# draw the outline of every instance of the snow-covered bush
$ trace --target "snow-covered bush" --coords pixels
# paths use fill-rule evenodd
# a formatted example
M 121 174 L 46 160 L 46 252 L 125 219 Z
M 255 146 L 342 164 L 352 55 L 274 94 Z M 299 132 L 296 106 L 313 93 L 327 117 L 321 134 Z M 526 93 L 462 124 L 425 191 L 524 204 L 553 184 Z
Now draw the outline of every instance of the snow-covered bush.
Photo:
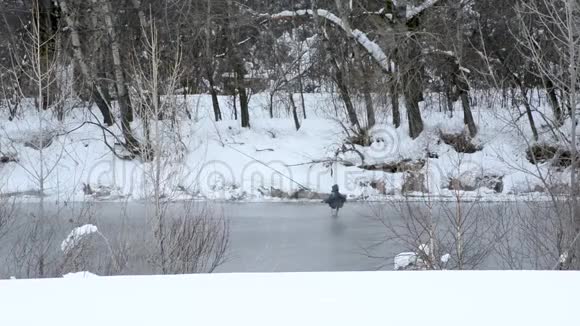
M 74 228 L 69 234 L 66 239 L 63 240 L 61 244 L 61 249 L 64 254 L 67 254 L 71 250 L 75 248 L 75 246 L 79 245 L 81 241 L 89 235 L 96 233 L 100 234 L 97 227 L 91 224 L 87 224 L 82 226 Z
M 108 274 L 119 271 L 120 267 L 116 256 L 112 249 L 108 239 L 101 233 L 95 225 L 91 224 L 87 224 L 74 228 L 62 242 L 60 248 L 63 254 L 62 270 L 61 274 L 70 273 L 86 270 Z
M 396 255 L 394 259 L 394 270 L 425 270 L 429 269 L 429 268 L 424 259 L 420 257 L 428 256 L 430 251 L 428 246 L 425 244 L 419 245 L 419 252 L 404 252 Z M 440 261 L 442 264 L 442 269 L 448 263 L 451 257 L 451 256 L 448 252 L 440 257 Z
M 414 252 L 402 252 L 404 253 L 397 254 L 394 259 L 394 269 L 397 270 L 404 270 L 415 269 L 417 266 L 418 261 L 418 257 L 416 253 Z

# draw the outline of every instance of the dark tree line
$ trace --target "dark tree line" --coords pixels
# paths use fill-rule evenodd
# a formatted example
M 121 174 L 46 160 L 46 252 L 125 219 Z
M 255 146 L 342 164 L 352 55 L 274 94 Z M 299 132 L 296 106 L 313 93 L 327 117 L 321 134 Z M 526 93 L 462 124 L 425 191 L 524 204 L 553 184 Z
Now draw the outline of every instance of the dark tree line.
M 391 121 L 395 127 L 401 126 L 401 112 L 406 112 L 410 137 L 416 138 L 424 131 L 420 104 L 427 92 L 439 92 L 445 96 L 448 112 L 452 115 L 455 102 L 459 102 L 463 110 L 464 122 L 472 137 L 477 134 L 470 95 L 473 89 L 497 89 L 518 99 L 526 110 L 526 115 L 536 140 L 539 133 L 528 98 L 532 89 L 539 89 L 544 92 L 553 111 L 554 126 L 560 126 L 570 111 L 563 80 L 567 73 L 561 67 L 561 51 L 553 41 L 556 35 L 545 32 L 546 27 L 541 20 L 542 10 L 550 10 L 543 0 L 532 0 L 538 13 L 524 10 L 531 1 L 473 0 L 454 1 L 398 0 L 326 0 L 284 1 L 182 0 L 164 1 L 142 0 L 37 0 L 25 1 L 8 0 L 0 2 L 2 16 L 0 50 L 2 94 L 15 115 L 19 96 L 34 96 L 33 86 L 26 76 L 30 67 L 23 44 L 30 41 L 31 21 L 39 25 L 43 59 L 74 64 L 76 94 L 98 106 L 103 126 L 118 124 L 122 127 L 126 145 L 136 152 L 140 146 L 131 129 L 131 122 L 142 110 L 131 94 L 139 84 L 134 67 L 146 64 L 145 43 L 149 29 L 154 25 L 159 35 L 161 81 L 167 78 L 178 52 L 181 56 L 180 90 L 185 94 L 206 93 L 211 95 L 215 121 L 222 120 L 225 113 L 218 100 L 219 95 L 233 95 L 236 108 L 233 113 L 243 127 L 250 127 L 249 101 L 253 92 L 269 90 L 273 99 L 275 92 L 301 95 L 301 101 L 288 95 L 297 129 L 307 114 L 302 95 L 332 84 L 343 104 L 351 129 L 362 133 L 376 124 L 378 112 L 372 94 L 386 94 L 390 97 Z M 303 51 L 290 51 L 288 45 L 279 41 L 283 35 L 290 35 L 294 47 L 300 46 Z M 50 96 L 43 100 L 43 110 L 55 106 Z M 364 115 L 357 111 L 354 103 L 359 98 L 364 104 Z M 111 108 L 114 99 L 120 114 Z M 537 62 L 538 52 L 545 61 Z M 554 67 L 548 74 L 545 65 Z M 303 59 L 307 54 L 309 58 L 307 65 Z M 272 103 L 269 115 L 274 116 Z

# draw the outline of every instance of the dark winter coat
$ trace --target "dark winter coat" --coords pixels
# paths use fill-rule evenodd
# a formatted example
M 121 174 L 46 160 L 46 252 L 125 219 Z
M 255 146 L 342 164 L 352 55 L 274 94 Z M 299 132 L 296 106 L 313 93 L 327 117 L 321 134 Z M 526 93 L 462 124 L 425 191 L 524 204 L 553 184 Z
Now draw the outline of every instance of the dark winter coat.
M 332 186 L 332 191 L 328 198 L 323 202 L 327 203 L 333 209 L 342 208 L 346 200 L 346 196 L 342 194 L 339 193 L 339 189 L 337 185 Z

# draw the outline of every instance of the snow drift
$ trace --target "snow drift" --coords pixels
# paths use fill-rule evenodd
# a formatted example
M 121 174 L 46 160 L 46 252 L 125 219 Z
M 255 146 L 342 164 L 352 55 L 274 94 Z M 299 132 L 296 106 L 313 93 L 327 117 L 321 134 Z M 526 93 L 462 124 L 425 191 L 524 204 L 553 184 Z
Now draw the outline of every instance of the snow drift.
M 215 274 L 207 275 L 100 277 L 33 280 L 12 280 L 0 281 L 1 325 L 43 326 L 72 325 L 96 326 L 109 325 L 134 325 L 147 326 L 170 325 L 290 325 L 403 325 L 414 326 L 435 325 L 458 326 L 523 325 L 528 326 L 577 325 L 575 310 L 580 286 L 580 273 L 544 272 L 355 272 L 348 273 Z

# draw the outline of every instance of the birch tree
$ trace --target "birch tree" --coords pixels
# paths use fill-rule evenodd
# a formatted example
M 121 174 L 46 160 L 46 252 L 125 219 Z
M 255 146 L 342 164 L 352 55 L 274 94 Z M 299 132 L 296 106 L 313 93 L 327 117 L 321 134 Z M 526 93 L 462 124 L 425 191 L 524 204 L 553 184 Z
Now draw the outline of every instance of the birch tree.
M 121 114 L 121 127 L 126 143 L 127 148 L 134 153 L 139 153 L 139 142 L 134 136 L 131 127 L 131 123 L 133 120 L 133 112 L 125 78 L 125 74 L 123 70 L 123 65 L 117 31 L 115 25 L 115 21 L 112 12 L 112 7 L 109 0 L 92 0 L 95 5 L 99 4 L 99 8 L 104 18 L 106 28 L 110 39 L 110 43 L 113 61 L 113 65 L 117 94 L 117 98 Z
M 59 5 L 70 33 L 72 50 L 74 58 L 84 77 L 91 86 L 91 94 L 104 119 L 104 124 L 108 126 L 112 126 L 114 122 L 114 118 L 110 108 L 110 103 L 107 98 L 108 92 L 101 87 L 96 80 L 93 70 L 89 66 L 85 57 L 78 30 L 77 18 L 71 9 L 67 0 L 59 0 Z M 95 15 L 92 19 L 98 19 Z

